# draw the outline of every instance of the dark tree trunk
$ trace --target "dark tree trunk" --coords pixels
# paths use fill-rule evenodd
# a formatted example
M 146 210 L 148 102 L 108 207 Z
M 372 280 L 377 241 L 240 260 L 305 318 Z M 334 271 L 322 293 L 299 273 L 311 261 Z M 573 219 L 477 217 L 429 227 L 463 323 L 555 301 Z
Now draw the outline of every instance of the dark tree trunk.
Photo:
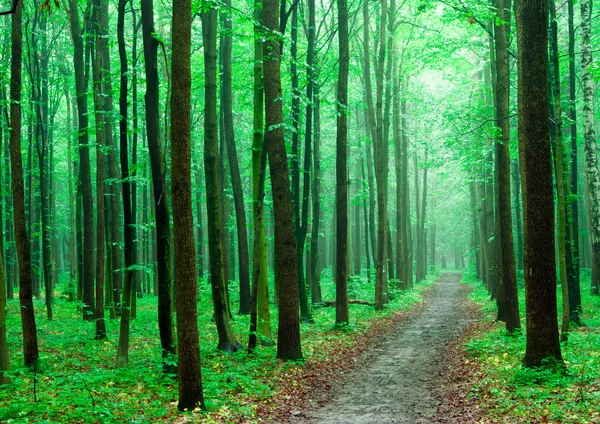
M 510 155 L 509 151 L 510 135 L 509 101 L 510 87 L 510 75 L 508 51 L 508 43 L 510 23 L 510 0 L 508 0 L 508 8 L 505 0 L 496 0 L 497 17 L 503 24 L 495 26 L 496 66 L 497 81 L 496 86 L 496 124 L 501 133 L 495 142 L 496 150 L 496 159 L 498 200 L 499 244 L 501 276 L 498 286 L 498 319 L 505 321 L 507 331 L 511 332 L 520 327 L 518 299 L 514 252 L 510 179 Z
M 239 278 L 240 301 L 239 314 L 245 315 L 250 313 L 250 290 L 249 267 L 248 237 L 242 185 L 238 161 L 233 120 L 232 65 L 232 37 L 231 0 L 225 0 L 225 10 L 221 10 L 221 19 L 223 23 L 223 48 L 221 52 L 223 62 L 222 85 L 223 101 L 222 105 L 223 109 L 225 133 L 224 134 L 226 142 L 233 194 L 237 227 L 238 244 Z
M 322 302 L 322 296 L 320 278 L 321 270 L 321 266 L 319 258 L 324 255 L 320 248 L 321 208 L 321 159 L 320 150 L 321 146 L 320 135 L 320 84 L 318 81 L 318 64 L 315 64 L 315 71 L 313 75 L 314 89 L 314 140 L 313 159 L 314 163 L 312 193 L 312 198 L 313 202 L 312 209 L 311 259 L 311 273 L 312 271 L 311 284 L 312 288 L 311 293 L 313 304 Z M 309 0 L 309 2 L 314 2 L 314 0 Z
M 103 8 L 106 3 L 101 0 L 95 0 L 93 4 L 95 47 L 92 70 L 93 74 L 94 102 L 94 110 L 96 129 L 96 159 L 97 163 L 96 176 L 96 273 L 96 328 L 95 339 L 101 340 L 107 338 L 106 327 L 104 317 L 104 294 L 105 272 L 105 177 L 106 156 L 104 153 L 106 132 L 105 119 L 111 119 L 105 112 L 103 85 L 104 72 L 103 55 L 104 46 L 107 42 L 105 28 L 104 12 Z M 106 14 L 106 25 L 109 17 Z
M 21 150 L 21 131 L 22 47 L 22 14 L 23 2 L 17 2 L 16 12 L 11 16 L 11 50 L 10 95 L 10 150 L 13 204 L 13 219 L 16 249 L 18 254 L 20 287 L 19 292 L 20 310 L 23 332 L 23 346 L 24 364 L 29 367 L 35 364 L 39 356 L 36 325 L 32 297 L 32 277 L 31 262 L 25 216 L 23 172 Z
M 336 325 L 349 325 L 348 298 L 348 181 L 347 158 L 347 132 L 348 102 L 349 48 L 348 23 L 348 12 L 346 0 L 338 0 L 339 67 L 337 91 L 337 125 L 336 150 L 336 233 Z
M 164 370 L 167 362 L 172 362 L 171 356 L 176 355 L 173 330 L 171 296 L 172 277 L 170 240 L 171 236 L 168 201 L 166 190 L 166 163 L 162 145 L 159 139 L 159 87 L 157 63 L 157 55 L 158 41 L 155 37 L 153 0 L 142 0 L 142 25 L 146 78 L 146 92 L 145 96 L 147 140 L 150 157 L 154 203 L 154 213 L 156 221 L 156 253 L 157 267 L 156 274 L 158 282 L 158 318 Z
M 205 76 L 205 95 L 204 158 L 206 186 L 209 248 L 210 262 L 210 276 L 214 308 L 214 316 L 219 337 L 218 349 L 228 352 L 233 352 L 239 349 L 240 345 L 236 341 L 231 327 L 227 303 L 226 285 L 223 273 L 223 257 L 228 253 L 222 250 L 222 238 L 227 236 L 222 232 L 221 224 L 221 207 L 222 201 L 219 183 L 217 117 L 217 52 L 216 46 L 217 32 L 217 9 L 211 8 L 210 10 L 202 14 L 202 28 L 204 44 Z
M 191 410 L 197 407 L 205 409 L 202 387 L 197 312 L 197 299 L 196 262 L 194 242 L 194 231 L 192 211 L 191 178 L 191 35 L 192 20 L 191 0 L 174 0 L 172 26 L 173 39 L 171 116 L 172 132 L 172 181 L 175 273 L 176 289 L 179 400 L 177 408 Z M 214 26 L 216 33 L 216 11 L 212 6 L 208 13 L 203 13 L 203 28 L 209 23 Z
M 276 272 L 279 288 L 279 325 L 277 355 L 277 359 L 294 361 L 302 359 L 298 310 L 298 264 L 296 258 L 296 245 L 294 237 L 292 206 L 289 183 L 289 173 L 282 126 L 283 121 L 281 100 L 282 96 L 280 69 L 280 39 L 275 33 L 278 29 L 278 0 L 263 0 L 263 24 L 269 33 L 263 51 L 266 59 L 264 62 L 265 110 L 266 121 L 265 142 L 268 152 L 273 196 L 275 223 L 275 232 Z
M 262 19 L 262 0 L 254 0 L 254 16 L 255 20 L 254 33 L 254 83 L 253 104 L 254 108 L 253 121 L 252 168 L 254 231 L 254 236 L 259 238 L 254 240 L 253 259 L 253 301 L 251 305 L 251 322 L 256 319 L 254 327 L 264 339 L 264 343 L 272 343 L 272 338 L 270 318 L 270 308 L 267 269 L 267 249 L 265 237 L 263 201 L 264 197 L 264 181 L 266 177 L 266 148 L 263 143 L 264 121 L 263 51 L 263 44 L 262 40 L 263 30 L 261 25 Z M 261 186 L 263 192 L 261 196 Z
M 83 269 L 82 296 L 84 305 L 83 314 L 84 319 L 90 321 L 94 319 L 94 250 L 88 247 L 94 245 L 94 218 L 90 164 L 88 141 L 89 137 L 88 130 L 87 83 L 84 68 L 84 47 L 79 20 L 78 6 L 76 0 L 70 0 L 70 17 L 71 33 L 74 45 L 74 64 L 77 100 L 78 122 L 79 160 L 79 177 L 81 181 L 83 212 L 83 246 L 89 248 L 83 248 Z
M 379 48 L 376 78 L 376 136 L 374 144 L 375 164 L 375 173 L 377 184 L 377 238 L 376 261 L 375 310 L 381 310 L 387 301 L 386 291 L 387 279 L 387 223 L 387 180 L 388 174 L 387 153 L 388 149 L 387 140 L 384 140 L 383 106 L 384 100 L 384 68 L 386 55 L 387 23 L 387 0 L 381 0 L 381 17 L 379 31 Z
M 571 249 L 571 260 L 568 269 L 568 275 L 569 295 L 571 319 L 573 322 L 580 323 L 580 315 L 582 308 L 581 301 L 580 278 L 580 258 L 579 235 L 578 178 L 578 153 L 577 136 L 576 91 L 575 54 L 574 19 L 574 11 L 573 0 L 568 0 L 568 31 L 569 41 L 568 45 L 569 57 L 569 113 L 570 123 L 569 127 L 570 133 L 571 158 L 570 177 L 570 189 L 573 199 L 570 204 L 570 236 L 567 242 Z
M 547 0 L 516 0 L 515 5 L 519 59 L 519 142 L 523 144 L 524 150 L 525 183 L 524 198 L 526 228 L 525 233 L 525 266 L 527 337 L 525 360 L 525 365 L 531 367 L 553 365 L 546 362 L 549 358 L 562 364 L 557 321 L 556 281 L 556 271 L 554 237 L 554 205 L 552 181 L 552 162 L 549 142 L 548 90 L 547 39 L 548 17 Z
M 123 292 L 121 315 L 119 344 L 117 362 L 117 366 L 126 366 L 128 361 L 129 336 L 130 330 L 129 326 L 132 313 L 132 288 L 133 272 L 131 268 L 135 262 L 134 242 L 135 236 L 134 218 L 132 202 L 129 166 L 128 127 L 128 104 L 127 99 L 128 87 L 128 70 L 124 34 L 124 20 L 126 4 L 126 0 L 119 0 L 117 31 L 121 74 L 119 106 L 121 118 L 119 124 L 120 150 L 120 157 L 122 182 L 123 224 L 125 267 L 122 294 Z M 119 221 L 114 218 L 113 227 Z

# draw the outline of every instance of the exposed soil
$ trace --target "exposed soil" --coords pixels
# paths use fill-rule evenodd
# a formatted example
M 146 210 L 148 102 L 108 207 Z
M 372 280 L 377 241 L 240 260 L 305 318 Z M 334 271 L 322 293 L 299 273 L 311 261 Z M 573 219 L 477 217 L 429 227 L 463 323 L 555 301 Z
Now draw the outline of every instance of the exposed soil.
M 455 379 L 448 377 L 448 353 L 456 354 L 462 334 L 468 324 L 473 322 L 474 315 L 465 296 L 465 287 L 460 285 L 460 274 L 445 274 L 435 286 L 421 313 L 402 325 L 392 329 L 378 345 L 371 349 L 354 370 L 334 384 L 327 393 L 315 392 L 309 401 L 312 406 L 296 413 L 291 421 L 300 424 L 316 423 L 331 424 L 354 423 L 358 424 L 371 423 L 384 424 L 409 423 L 414 424 L 433 423 L 472 422 L 477 419 L 472 415 L 464 412 L 468 410 L 468 401 L 452 406 L 447 398 L 449 386 L 454 386 L 461 396 L 467 397 L 467 393 L 461 393 L 460 385 L 455 385 Z

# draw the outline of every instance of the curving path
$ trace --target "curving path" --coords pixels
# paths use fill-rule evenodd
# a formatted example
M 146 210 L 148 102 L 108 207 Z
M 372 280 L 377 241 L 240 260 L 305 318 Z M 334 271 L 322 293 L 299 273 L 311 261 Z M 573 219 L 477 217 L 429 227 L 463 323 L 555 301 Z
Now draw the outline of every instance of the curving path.
M 442 360 L 444 348 L 449 341 L 459 336 L 470 319 L 464 306 L 466 302 L 460 282 L 461 274 L 444 274 L 435 286 L 421 313 L 410 321 L 391 331 L 381 345 L 377 346 L 374 353 L 365 361 L 363 366 L 356 369 L 334 388 L 323 406 L 311 410 L 293 420 L 298 423 L 347 424 L 393 424 L 402 423 L 419 424 L 439 422 L 448 422 L 436 415 L 438 402 L 433 394 L 441 383 Z

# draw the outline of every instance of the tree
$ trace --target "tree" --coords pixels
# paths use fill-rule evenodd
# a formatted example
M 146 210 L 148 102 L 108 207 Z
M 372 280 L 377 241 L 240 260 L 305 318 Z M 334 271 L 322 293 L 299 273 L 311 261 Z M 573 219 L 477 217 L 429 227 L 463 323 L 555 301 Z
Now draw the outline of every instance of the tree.
M 69 0 L 69 19 L 74 49 L 74 65 L 76 89 L 78 121 L 79 165 L 79 175 L 81 187 L 83 211 L 83 246 L 94 246 L 94 224 L 92 190 L 89 150 L 89 127 L 86 79 L 84 65 L 84 47 L 81 27 L 79 21 L 78 5 L 76 0 Z M 83 248 L 83 261 L 82 295 L 84 304 L 83 315 L 84 319 L 90 321 L 94 319 L 94 250 L 89 248 Z
M 349 324 L 348 299 L 348 184 L 347 153 L 348 85 L 349 63 L 348 13 L 346 0 L 338 0 L 338 6 L 339 66 L 337 98 L 337 126 L 336 149 L 336 206 L 337 210 L 336 231 L 337 238 L 336 245 L 336 325 L 345 325 Z
M 166 187 L 166 164 L 163 147 L 160 142 L 159 117 L 159 88 L 157 55 L 158 41 L 155 36 L 153 0 L 142 0 L 142 25 L 146 80 L 145 106 L 146 110 L 146 131 L 151 167 L 156 226 L 156 251 L 158 286 L 158 319 L 163 361 L 163 370 L 173 370 L 166 365 L 176 353 L 174 342 L 171 295 L 172 279 L 170 238 L 171 240 L 170 217 Z
M 519 102 L 519 140 L 524 152 L 524 167 L 526 177 L 523 182 L 525 229 L 525 269 L 527 336 L 525 359 L 525 365 L 529 367 L 548 365 L 548 361 L 562 364 L 562 359 L 558 334 L 556 291 L 556 271 L 554 237 L 554 205 L 552 181 L 552 163 L 549 138 L 548 85 L 547 49 L 548 45 L 548 0 L 515 0 L 515 10 L 517 33 L 519 69 L 518 98 Z
M 600 271 L 600 174 L 596 149 L 596 138 L 594 124 L 595 124 L 593 108 L 594 100 L 594 85 L 590 68 L 592 64 L 592 55 L 590 39 L 592 3 L 586 0 L 581 2 L 581 59 L 583 87 L 583 110 L 586 174 L 589 191 L 589 208 L 593 259 L 596 269 Z M 593 287 L 592 291 L 598 295 L 598 288 Z
M 107 164 L 106 157 L 104 153 L 106 132 L 105 120 L 110 120 L 110 115 L 106 114 L 104 98 L 108 94 L 103 91 L 104 85 L 103 78 L 107 77 L 103 60 L 104 44 L 107 44 L 108 14 L 104 15 L 104 7 L 102 0 L 94 0 L 94 19 L 95 51 L 93 69 L 94 103 L 96 130 L 96 158 L 97 162 L 96 179 L 97 210 L 96 231 L 96 314 L 96 333 L 95 338 L 100 340 L 107 338 L 104 316 L 105 255 L 105 175 L 104 171 Z
M 509 8 L 505 6 L 505 0 L 496 0 L 497 17 L 500 23 L 495 26 L 496 68 L 496 124 L 500 132 L 495 144 L 496 152 L 498 203 L 497 208 L 499 226 L 498 230 L 500 251 L 501 251 L 500 266 L 502 270 L 498 288 L 498 319 L 506 322 L 506 330 L 511 332 L 520 327 L 516 274 L 514 253 L 510 177 L 510 155 L 509 151 L 510 135 L 509 99 L 510 89 L 510 73 L 508 53 L 508 33 L 510 21 Z
M 279 285 L 279 318 L 277 358 L 284 360 L 302 360 L 300 338 L 300 330 L 298 312 L 298 265 L 296 257 L 291 197 L 289 183 L 289 172 L 283 134 L 282 97 L 280 67 L 280 39 L 277 33 L 279 21 L 278 0 L 264 0 L 263 5 L 263 24 L 267 32 L 266 40 L 264 44 L 264 59 L 265 115 L 266 119 L 265 144 L 267 145 L 273 196 L 275 224 L 276 273 Z
M 262 39 L 263 33 L 261 25 L 262 17 L 262 0 L 255 0 L 254 5 L 254 53 L 253 116 L 252 167 L 252 180 L 254 235 L 252 278 L 251 318 L 249 347 L 250 351 L 256 346 L 257 332 L 263 337 L 265 343 L 272 343 L 272 338 L 270 320 L 270 311 L 267 272 L 267 252 L 265 236 L 263 204 L 266 173 L 267 151 L 264 142 L 264 96 L 263 73 L 263 44 Z
M 173 0 L 173 17 L 172 23 L 173 39 L 171 117 L 172 129 L 172 180 L 175 263 L 177 323 L 179 398 L 178 408 L 182 410 L 199 407 L 205 409 L 202 387 L 196 300 L 197 296 L 196 263 L 192 209 L 191 178 L 191 118 L 190 114 L 191 102 L 191 33 L 192 19 L 191 0 Z M 207 14 L 212 15 L 212 23 L 216 28 L 216 11 L 212 6 Z M 203 16 L 203 28 L 206 21 L 204 11 Z
M 570 185 L 569 189 L 572 195 L 572 201 L 569 209 L 570 213 L 569 239 L 567 243 L 569 247 L 567 250 L 569 297 L 571 318 L 574 323 L 581 324 L 579 316 L 581 311 L 580 272 L 580 260 L 579 233 L 578 180 L 578 165 L 577 120 L 575 103 L 576 99 L 575 51 L 574 22 L 574 11 L 573 0 L 568 0 L 568 35 L 569 40 L 568 44 L 569 60 L 569 94 L 570 144 L 571 150 L 570 159 Z
M 232 39 L 231 0 L 225 0 L 225 7 L 230 10 L 220 12 L 223 25 L 223 36 L 221 53 L 223 65 L 222 76 L 222 99 L 224 134 L 227 150 L 233 193 L 237 227 L 240 294 L 240 301 L 239 314 L 246 315 L 250 313 L 250 290 L 249 267 L 248 237 L 241 176 L 240 175 L 235 137 L 233 113 L 232 68 Z
M 127 109 L 127 89 L 128 77 L 124 35 L 124 21 L 126 4 L 126 0 L 119 0 L 118 9 L 117 34 L 119 50 L 120 68 L 121 74 L 119 100 L 119 107 L 121 118 L 119 124 L 121 174 L 122 180 L 123 225 L 125 264 L 121 315 L 117 364 L 124 367 L 128 361 L 129 337 L 129 326 L 132 313 L 132 283 L 133 273 L 131 268 L 135 263 L 134 248 L 135 231 L 134 226 L 134 211 L 133 206 L 136 198 L 132 198 L 129 167 L 129 158 L 127 122 L 128 118 Z
M 379 29 L 379 50 L 376 77 L 376 108 L 375 112 L 376 126 L 374 146 L 375 158 L 375 174 L 377 182 L 377 235 L 375 308 L 380 311 L 386 302 L 387 266 L 387 176 L 388 172 L 387 155 L 387 140 L 383 140 L 383 105 L 384 71 L 387 35 L 386 21 L 388 12 L 387 7 L 387 0 L 381 0 L 381 17 Z
M 18 258 L 20 288 L 19 292 L 20 308 L 23 332 L 23 345 L 24 365 L 29 366 L 34 366 L 38 359 L 39 355 L 35 317 L 32 296 L 32 279 L 31 260 L 25 216 L 23 168 L 21 150 L 21 127 L 22 53 L 22 20 L 23 2 L 18 2 L 15 12 L 11 17 L 11 61 L 10 84 L 10 137 L 9 141 L 11 168 L 14 235 Z
M 212 6 L 210 10 L 202 13 L 202 31 L 204 43 L 205 87 L 204 153 L 204 157 L 208 224 L 207 228 L 209 244 L 210 272 L 214 310 L 214 316 L 219 338 L 218 348 L 223 351 L 231 353 L 241 348 L 235 338 L 230 324 L 226 286 L 223 269 L 223 258 L 226 253 L 223 249 L 222 238 L 226 236 L 222 233 L 221 218 L 222 192 L 220 188 L 219 175 L 217 119 L 217 65 L 216 61 L 217 55 L 216 41 L 217 37 L 217 10 Z

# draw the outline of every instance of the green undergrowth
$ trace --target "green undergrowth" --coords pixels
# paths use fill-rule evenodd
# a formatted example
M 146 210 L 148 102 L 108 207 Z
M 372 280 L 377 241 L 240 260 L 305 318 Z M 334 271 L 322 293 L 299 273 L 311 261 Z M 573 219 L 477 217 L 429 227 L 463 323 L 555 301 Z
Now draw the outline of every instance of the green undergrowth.
M 22 366 L 22 336 L 18 300 L 9 301 L 7 326 L 11 365 L 10 377 L 13 384 L 0 387 L 0 422 L 62 422 L 131 423 L 170 422 L 180 417 L 190 422 L 236 422 L 241 418 L 252 422 L 258 401 L 267 399 L 277 392 L 275 378 L 302 364 L 281 364 L 275 359 L 276 347 L 260 347 L 251 358 L 243 351 L 232 354 L 224 354 L 216 350 L 217 336 L 212 317 L 212 305 L 209 286 L 204 281 L 200 285 L 198 306 L 202 364 L 202 378 L 208 413 L 196 411 L 181 414 L 177 409 L 177 380 L 163 376 L 161 370 L 156 296 L 148 295 L 138 301 L 138 313 L 131 325 L 129 364 L 126 368 L 115 369 L 119 321 L 107 319 L 108 341 L 94 341 L 94 323 L 84 322 L 74 303 L 58 298 L 54 304 L 54 321 L 46 320 L 43 299 L 35 300 L 40 356 L 39 364 L 33 371 Z M 375 322 L 401 310 L 407 310 L 423 300 L 423 292 L 436 281 L 437 275 L 432 275 L 427 281 L 408 291 L 390 290 L 390 302 L 384 311 L 377 312 L 370 306 L 350 305 L 350 324 L 341 331 L 334 329 L 335 307 L 322 307 L 313 309 L 314 324 L 303 323 L 301 328 L 304 359 L 308 363 L 326 360 L 329 351 L 346 346 L 351 347 L 357 333 L 366 331 Z M 366 278 L 353 278 L 349 284 L 350 298 L 372 300 L 374 296 L 373 283 L 368 283 Z M 248 317 L 235 315 L 233 323 L 234 331 L 243 346 L 247 343 Z M 329 270 L 324 270 L 322 287 L 324 300 L 333 299 L 336 291 Z M 232 310 L 237 311 L 237 286 L 231 285 Z M 272 329 L 277 329 L 277 309 L 272 305 Z M 60 296 L 61 285 L 55 293 Z
M 581 284 L 583 311 L 582 320 L 586 326 L 571 328 L 568 342 L 561 343 L 562 353 L 566 366 L 566 372 L 553 372 L 549 370 L 524 368 L 522 361 L 525 353 L 524 291 L 521 277 L 519 293 L 522 332 L 512 335 L 507 333 L 502 322 L 494 322 L 496 308 L 487 291 L 472 272 L 466 272 L 463 281 L 472 287 L 471 300 L 482 307 L 487 331 L 478 334 L 467 342 L 466 347 L 473 361 L 478 367 L 476 382 L 472 388 L 472 395 L 476 397 L 489 418 L 496 422 L 538 423 L 543 422 L 580 424 L 600 422 L 600 297 L 590 295 L 590 275 L 582 273 Z M 556 292 L 560 303 L 560 286 Z M 559 318 L 561 315 L 561 305 L 559 305 Z

